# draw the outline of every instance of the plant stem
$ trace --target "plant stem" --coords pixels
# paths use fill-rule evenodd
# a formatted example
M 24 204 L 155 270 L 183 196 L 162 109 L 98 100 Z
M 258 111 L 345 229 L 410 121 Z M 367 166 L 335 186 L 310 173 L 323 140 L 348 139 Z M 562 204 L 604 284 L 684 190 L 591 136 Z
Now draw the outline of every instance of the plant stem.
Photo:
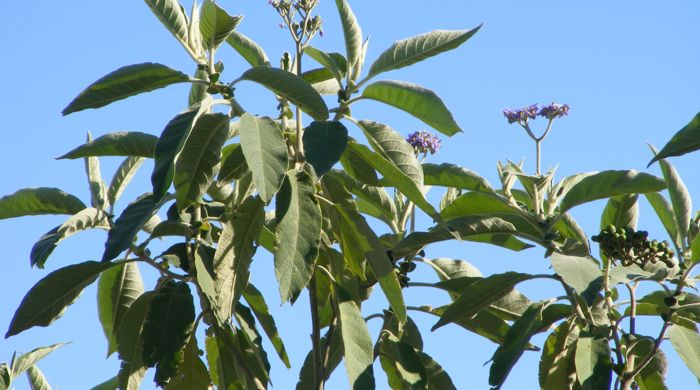
M 540 174 L 540 170 L 541 150 L 541 143 L 540 139 L 535 141 L 536 147 L 536 175 L 539 176 Z
M 635 366 L 633 370 L 624 374 L 621 383 L 620 390 L 629 390 L 633 382 L 635 377 L 640 373 L 653 358 L 656 354 L 665 336 L 667 330 L 671 324 L 669 321 L 665 321 L 660 331 L 659 335 L 655 341 L 652 350 L 639 364 Z
M 301 115 L 301 110 L 297 104 L 296 109 L 296 135 L 295 156 L 297 165 L 301 165 L 305 162 L 304 154 L 302 138 L 303 136 L 302 120 Z M 303 50 L 302 45 L 300 41 L 296 41 L 295 47 L 296 61 L 296 70 L 297 76 L 301 76 L 302 62 L 302 58 Z

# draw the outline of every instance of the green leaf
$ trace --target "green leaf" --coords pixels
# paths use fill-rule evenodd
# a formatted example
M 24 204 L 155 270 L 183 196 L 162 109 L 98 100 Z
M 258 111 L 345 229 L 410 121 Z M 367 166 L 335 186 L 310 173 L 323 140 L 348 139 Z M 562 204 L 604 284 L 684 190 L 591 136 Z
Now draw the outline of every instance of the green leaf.
M 367 389 L 374 388 L 375 384 L 372 366 L 374 360 L 373 351 L 373 344 L 369 331 L 358 306 L 349 293 L 339 286 L 335 285 L 334 288 L 338 301 L 338 316 L 342 337 L 344 353 L 344 360 L 351 388 L 356 389 Z
M 571 187 L 560 203 L 560 213 L 563 213 L 572 208 L 578 205 L 600 199 L 626 194 L 635 194 L 657 192 L 666 188 L 664 181 L 655 176 L 633 170 L 620 171 L 608 170 L 589 175 Z
M 66 343 L 59 343 L 50 346 L 37 348 L 27 353 L 21 355 L 13 359 L 11 370 L 11 378 L 16 378 L 36 364 L 40 360 Z
M 567 321 L 560 324 L 547 338 L 543 347 L 542 354 L 539 365 L 539 381 L 540 385 L 543 390 L 558 390 L 569 388 L 572 381 L 571 374 L 575 372 L 574 357 L 575 347 L 579 332 L 579 328 Z
M 139 132 L 112 132 L 99 137 L 84 144 L 57 158 L 58 159 L 73 159 L 94 156 L 127 156 L 153 158 L 158 138 L 150 134 Z
M 363 204 L 367 207 L 371 207 L 377 211 L 372 216 L 389 221 L 394 221 L 397 215 L 396 206 L 391 197 L 383 187 L 377 187 L 364 184 L 353 178 L 343 171 L 335 171 L 330 174 L 345 186 L 349 192 L 357 196 L 356 202 L 359 209 Z
M 225 41 L 231 46 L 253 67 L 260 66 L 269 65 L 269 60 L 262 47 L 261 47 L 251 39 L 243 34 L 235 30 L 234 29 Z
M 471 317 L 506 295 L 513 289 L 516 284 L 526 280 L 533 279 L 532 275 L 513 272 L 507 272 L 500 274 L 495 274 L 485 278 L 478 280 L 466 288 L 460 297 L 453 302 L 445 311 L 438 322 L 432 328 L 433 331 L 442 326 L 448 323 Z
M 687 125 L 677 132 L 665 146 L 651 160 L 648 165 L 649 166 L 659 160 L 674 156 L 680 156 L 700 149 L 700 113 L 698 113 Z
M 11 384 L 12 380 L 9 367 L 6 363 L 2 363 L 1 365 L 0 363 L 0 390 L 7 390 Z
M 612 197 L 609 199 L 602 214 L 600 226 L 602 230 L 611 224 L 617 227 L 624 227 L 628 226 L 634 229 L 637 225 L 639 209 L 637 199 L 638 201 L 638 194 L 625 194 Z
M 229 116 L 222 114 L 204 114 L 198 118 L 184 144 L 175 166 L 174 184 L 176 191 L 176 198 L 179 211 L 200 201 L 213 181 L 218 169 L 218 165 L 221 153 L 221 149 L 227 138 L 229 126 Z
M 82 262 L 64 267 L 52 272 L 35 284 L 24 297 L 11 322 L 5 337 L 7 338 L 35 326 L 47 326 L 60 317 L 68 306 L 74 302 L 85 288 L 96 280 L 100 273 L 113 266 L 122 264 L 118 262 L 112 263 L 103 263 L 92 261 Z
M 347 145 L 348 137 L 348 132 L 346 127 L 339 121 L 313 121 L 309 126 L 305 128 L 302 138 L 306 160 L 313 166 L 316 174 L 320 177 L 329 171 L 340 159 L 344 152 Z
M 281 130 L 274 120 L 267 117 L 256 117 L 245 113 L 240 119 L 240 138 L 242 150 L 248 167 L 252 171 L 254 184 L 264 202 L 268 204 L 276 192 L 280 189 L 288 167 L 288 154 L 286 144 Z
M 340 69 L 339 65 L 336 61 L 334 57 L 327 53 L 311 46 L 309 46 L 304 49 L 304 53 L 319 63 L 324 66 L 324 68 L 331 72 L 333 76 L 337 81 L 338 85 L 341 86 L 342 84 L 342 77 L 344 72 Z M 347 64 L 344 65 L 347 67 Z
M 308 114 L 316 120 L 322 121 L 328 119 L 328 109 L 325 103 L 319 94 L 305 81 L 291 72 L 266 66 L 256 66 L 243 73 L 239 79 L 255 82 L 262 85 L 277 94 L 282 96 Z
M 380 343 L 379 352 L 380 363 L 386 373 L 389 384 L 392 389 L 424 389 L 428 388 L 428 379 L 426 370 L 417 354 L 415 349 L 408 344 L 401 341 L 389 331 L 386 331 L 383 338 Z
M 143 326 L 142 336 L 143 340 L 143 348 L 141 354 L 143 361 L 147 367 L 156 367 L 156 383 L 162 386 L 174 375 L 178 364 L 182 358 L 178 353 L 185 345 L 190 336 L 194 324 L 195 316 L 193 301 L 189 286 L 186 282 L 180 282 L 170 281 L 162 286 L 152 298 Z
M 428 390 L 457 390 L 449 375 L 434 359 L 427 354 L 421 351 L 416 351 L 421 363 L 425 368 L 428 380 Z
M 438 186 L 456 188 L 473 191 L 484 192 L 495 192 L 490 184 L 483 178 L 474 172 L 465 168 L 456 165 L 445 163 L 441 164 L 423 163 L 422 168 L 424 176 L 424 184 L 431 186 Z
M 230 144 L 222 148 L 221 166 L 217 180 L 220 183 L 225 183 L 239 179 L 244 175 L 250 171 L 244 156 L 242 147 L 238 144 Z
M 346 48 L 346 54 L 348 65 L 348 81 L 355 81 L 359 76 L 360 67 L 355 70 L 356 64 L 360 62 L 363 50 L 362 33 L 360 26 L 347 0 L 335 0 L 339 12 Z
M 189 39 L 188 19 L 184 9 L 177 0 L 144 0 L 154 14 L 161 22 L 186 49 L 191 50 L 189 45 L 190 37 Z
M 38 188 L 26 188 L 0 198 L 0 219 L 12 218 L 33 215 L 60 214 L 74 214 L 86 208 L 85 204 L 78 198 L 59 189 L 46 187 Z
M 133 263 L 126 263 L 119 266 L 107 270 L 101 274 L 98 283 L 98 314 L 103 330 L 108 341 L 108 348 L 107 357 L 117 350 L 117 332 L 124 316 L 134 302 L 144 291 L 144 284 L 137 264 Z
M 413 148 L 398 132 L 386 125 L 377 122 L 360 120 L 356 123 L 364 133 L 368 141 L 374 150 L 392 163 L 407 176 L 415 182 L 418 188 L 422 190 L 424 181 L 422 168 L 417 158 Z
M 204 102 L 212 97 L 207 91 L 208 85 L 200 83 L 193 83 L 190 88 L 188 99 L 188 106 L 191 107 L 200 106 L 208 104 Z M 204 80 L 209 80 L 209 75 L 206 68 L 201 67 L 197 66 L 193 76 L 195 79 Z
M 597 262 L 593 259 L 589 257 L 569 256 L 554 252 L 550 258 L 553 268 L 566 284 L 570 286 L 590 304 L 594 301 L 602 287 L 603 281 L 603 274 Z
M 497 216 L 506 219 L 511 215 L 527 220 L 529 216 L 523 212 L 520 208 L 513 206 L 504 198 L 494 193 L 467 192 L 457 198 L 443 209 L 440 214 L 445 220 L 449 220 L 457 218 L 476 215 Z
M 100 163 L 97 157 L 90 156 L 84 158 L 85 169 L 91 196 L 91 206 L 101 210 L 108 208 L 109 204 L 106 204 L 106 198 L 107 198 L 105 185 L 101 178 Z M 92 141 L 92 137 L 89 131 L 87 134 L 87 141 L 88 143 Z
M 280 358 L 287 368 L 292 368 L 283 342 L 278 332 L 274 319 L 269 312 L 268 306 L 261 292 L 251 284 L 249 284 L 243 292 L 243 296 L 261 325 Z
M 183 112 L 179 114 L 168 123 L 164 129 L 156 145 L 154 153 L 154 167 L 151 179 L 155 201 L 160 201 L 167 193 L 173 180 L 175 169 L 175 157 L 179 153 L 181 144 L 183 144 L 193 124 L 194 120 L 198 113 L 197 110 Z
M 366 86 L 362 93 L 362 97 L 387 104 L 404 111 L 417 118 L 441 133 L 451 136 L 462 131 L 447 108 L 444 103 L 433 91 L 412 83 L 400 81 L 379 81 Z
M 91 388 L 91 390 L 117 390 L 119 387 L 119 376 L 115 376 Z
M 370 150 L 364 145 L 352 141 L 348 143 L 348 148 L 353 150 L 369 164 L 383 175 L 388 184 L 396 188 L 403 194 L 416 204 L 415 205 L 432 217 L 436 217 L 438 213 L 435 209 L 425 198 L 419 186 L 392 163 L 384 158 L 380 155 Z
M 610 356 L 611 351 L 606 338 L 596 338 L 588 336 L 583 336 L 578 338 L 576 345 L 575 360 L 576 372 L 578 379 L 582 386 L 583 390 L 609 390 L 612 378 L 612 364 Z
M 248 284 L 249 274 L 249 269 L 264 222 L 265 211 L 263 202 L 258 196 L 248 198 L 233 212 L 233 218 L 223 224 L 223 228 L 213 262 L 216 276 L 214 288 L 216 293 L 215 310 L 222 321 L 229 320 L 232 315 L 231 311 Z
M 153 63 L 143 63 L 123 67 L 101 78 L 89 86 L 76 97 L 61 113 L 65 115 L 90 108 L 99 108 L 119 100 L 142 93 L 165 87 L 175 83 L 188 82 L 190 79 L 188 75 L 161 64 Z
M 542 302 L 532 304 L 522 316 L 514 322 L 507 334 L 503 345 L 497 349 L 492 358 L 493 362 L 490 369 L 489 378 L 489 384 L 494 388 L 500 388 L 505 381 L 511 369 L 519 359 L 527 346 L 530 339 L 541 327 L 542 313 L 546 304 Z
M 668 368 L 668 364 L 665 353 L 660 349 L 656 350 L 652 359 L 641 371 L 635 378 L 635 382 L 639 387 L 640 390 L 669 390 L 664 382 Z M 638 339 L 634 347 L 628 350 L 636 357 L 636 363 L 640 362 L 647 356 L 653 352 L 654 339 L 649 338 Z
M 687 244 L 688 234 L 692 217 L 692 201 L 687 188 L 674 166 L 662 158 L 659 162 L 663 175 L 665 181 L 667 185 L 672 207 L 677 224 L 677 230 L 680 236 L 681 248 L 685 248 Z
M 647 193 L 645 196 L 663 225 L 670 239 L 677 248 L 681 248 L 682 244 L 680 234 L 678 230 L 676 219 L 671 204 L 659 193 Z
M 682 326 L 676 325 L 671 325 L 668 331 L 668 336 L 674 348 L 686 365 L 695 376 L 700 380 L 700 361 L 697 356 L 700 356 L 700 336 L 697 332 Z
M 350 176 L 364 184 L 378 187 L 382 185 L 373 166 L 366 162 L 363 156 L 352 148 L 346 146 L 346 148 L 340 160 L 340 162 L 345 172 Z
M 116 202 L 120 197 L 126 187 L 131 181 L 137 171 L 145 160 L 145 158 L 139 157 L 127 157 L 120 165 L 117 169 L 111 181 L 107 194 L 109 203 L 113 207 Z
M 103 263 L 109 261 L 115 258 L 123 251 L 129 248 L 135 236 L 157 211 L 159 205 L 155 203 L 153 195 L 147 195 L 135 201 L 126 207 L 120 216 L 116 220 L 113 226 L 109 231 L 107 240 L 105 244 L 105 250 L 102 259 Z
M 133 302 L 125 314 L 123 318 L 120 326 L 117 330 L 117 340 L 119 357 L 122 361 L 122 366 L 118 374 L 119 388 L 127 390 L 138 390 L 143 377 L 145 376 L 146 368 L 141 355 L 143 347 L 143 325 L 150 306 L 151 301 L 157 292 L 150 291 L 143 294 Z
M 42 371 L 35 365 L 32 366 L 27 369 L 27 376 L 31 390 L 50 390 L 51 388 L 46 377 L 44 375 Z
M 48 232 L 37 241 L 32 248 L 30 255 L 30 264 L 39 268 L 44 268 L 45 262 L 56 247 L 59 242 L 69 237 L 78 232 L 93 228 L 109 229 L 110 225 L 107 214 L 103 211 L 93 208 L 85 208 L 69 218 L 61 225 Z
M 178 367 L 177 373 L 173 377 L 167 386 L 167 390 L 208 390 L 210 383 L 209 373 L 207 367 L 199 356 L 200 352 L 196 339 L 192 336 L 184 349 L 182 361 Z
M 277 196 L 275 213 L 276 219 L 277 251 L 274 256 L 275 274 L 278 280 L 282 302 L 290 300 L 294 302 L 311 278 L 314 263 L 318 255 L 320 242 L 321 222 L 321 212 L 315 196 L 316 191 L 313 179 L 308 173 L 290 170 Z
M 482 27 L 480 26 L 470 30 L 437 30 L 395 42 L 392 46 L 381 54 L 370 67 L 368 78 L 380 73 L 409 66 L 423 60 L 458 47 L 469 39 Z
M 209 50 L 216 50 L 220 44 L 224 42 L 235 29 L 242 19 L 242 16 L 231 16 L 224 10 L 211 0 L 204 0 L 202 7 L 199 25 L 200 31 L 202 35 L 202 41 L 205 48 Z

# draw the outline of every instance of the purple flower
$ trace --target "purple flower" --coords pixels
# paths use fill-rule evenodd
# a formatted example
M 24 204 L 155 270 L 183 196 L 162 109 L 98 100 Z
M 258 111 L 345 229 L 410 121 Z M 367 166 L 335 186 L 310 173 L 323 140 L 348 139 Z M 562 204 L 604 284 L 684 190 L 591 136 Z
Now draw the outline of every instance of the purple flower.
M 521 109 L 504 109 L 503 112 L 504 115 L 507 119 L 510 124 L 517 122 L 521 123 L 526 122 L 530 119 L 535 119 L 538 113 L 538 107 L 536 103 Z
M 568 104 L 561 105 L 553 102 L 553 103 L 547 106 L 541 108 L 538 114 L 539 116 L 544 117 L 550 120 L 568 115 L 568 113 L 570 108 Z
M 406 140 L 413 147 L 417 154 L 421 153 L 426 154 L 430 151 L 430 154 L 434 154 L 440 150 L 441 144 L 441 140 L 437 136 L 433 135 L 426 131 L 418 131 L 409 135 Z

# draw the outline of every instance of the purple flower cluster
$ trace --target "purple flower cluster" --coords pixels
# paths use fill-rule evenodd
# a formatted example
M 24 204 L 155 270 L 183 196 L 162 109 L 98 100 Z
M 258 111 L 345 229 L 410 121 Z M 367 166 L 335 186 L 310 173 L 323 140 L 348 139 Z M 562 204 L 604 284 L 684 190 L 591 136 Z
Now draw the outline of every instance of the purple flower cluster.
M 441 140 L 437 136 L 433 135 L 426 131 L 418 131 L 409 135 L 406 140 L 414 149 L 419 155 L 421 153 L 426 154 L 429 152 L 431 154 L 438 152 L 441 146 Z
M 540 109 L 536 103 L 521 109 L 504 109 L 503 113 L 510 124 L 518 122 L 519 123 L 525 123 L 530 119 L 534 119 L 538 116 L 544 117 L 550 120 L 568 115 L 568 113 L 570 108 L 568 104 L 562 104 L 553 103 Z

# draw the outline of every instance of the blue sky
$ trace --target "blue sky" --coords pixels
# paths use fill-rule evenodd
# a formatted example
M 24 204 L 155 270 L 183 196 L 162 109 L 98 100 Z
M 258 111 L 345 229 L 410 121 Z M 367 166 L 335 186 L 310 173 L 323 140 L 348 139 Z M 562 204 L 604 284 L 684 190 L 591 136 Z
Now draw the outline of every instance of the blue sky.
M 389 73 L 383 78 L 412 81 L 437 91 L 466 132 L 443 140 L 443 150 L 430 161 L 458 163 L 478 172 L 496 185 L 496 161 L 525 159 L 525 168 L 534 172 L 534 147 L 518 127 L 506 124 L 501 109 L 555 101 L 572 105 L 570 116 L 558 121 L 544 145 L 543 168 L 558 166 L 558 179 L 578 172 L 608 169 L 635 169 L 645 171 L 650 155 L 646 142 L 661 146 L 699 111 L 700 3 L 692 0 L 668 2 L 642 1 L 595 2 L 519 1 L 470 2 L 450 0 L 436 2 L 385 0 L 372 2 L 350 1 L 366 35 L 371 36 L 367 59 L 371 61 L 394 41 L 434 29 L 464 29 L 485 23 L 480 32 L 459 49 L 406 69 Z M 59 187 L 82 198 L 89 198 L 82 162 L 52 159 L 82 143 L 88 130 L 96 137 L 111 131 L 142 131 L 158 135 L 169 119 L 186 105 L 187 87 L 175 86 L 107 106 L 62 117 L 59 112 L 88 84 L 123 65 L 152 61 L 191 73 L 195 68 L 186 54 L 141 1 L 16 2 L 5 3 L 0 33 L 0 74 L 4 75 L 0 111 L 3 140 L 0 147 L 0 195 L 26 187 Z M 94 285 L 49 328 L 34 328 L 0 343 L 0 361 L 8 361 L 15 350 L 24 351 L 61 341 L 73 341 L 38 364 L 56 389 L 86 389 L 116 374 L 119 364 L 115 357 L 105 360 L 106 345 L 96 316 Z M 25 292 L 49 271 L 76 262 L 101 258 L 105 233 L 88 231 L 65 241 L 53 254 L 45 270 L 29 269 L 29 248 L 41 235 L 64 220 L 61 215 L 0 221 L 0 237 L 4 238 L 2 282 L 0 286 L 0 328 L 5 329 Z M 447 369 L 459 389 L 487 388 L 488 367 L 482 367 L 497 346 L 451 325 L 430 333 L 433 318 L 416 315 L 429 353 Z M 292 388 L 309 345 L 308 303 L 302 298 L 293 306 L 280 306 L 269 255 L 258 255 L 254 261 L 253 281 L 264 291 L 280 325 L 294 369 L 288 371 L 270 354 L 273 382 L 277 389 Z M 428 257 L 452 257 L 470 261 L 486 274 L 512 270 L 535 273 L 548 272 L 548 262 L 539 248 L 519 254 L 471 243 L 449 243 L 429 251 Z M 265 0 L 218 1 L 233 14 L 246 15 L 239 29 L 263 45 L 273 61 L 290 48 L 287 32 L 277 28 L 276 16 Z M 354 116 L 385 122 L 405 135 L 426 126 L 395 109 L 362 101 L 353 108 Z M 327 51 L 344 51 L 333 1 L 322 0 L 318 10 L 326 22 L 324 35 L 314 45 Z M 526 353 L 509 377 L 504 389 L 536 388 L 538 353 Z M 237 97 L 258 114 L 274 113 L 274 97 L 257 86 L 240 85 Z M 696 382 L 667 342 L 663 345 L 670 361 L 669 388 L 687 388 Z M 693 195 L 700 193 L 700 179 L 696 173 L 700 154 L 672 159 Z M 590 235 L 596 234 L 604 202 L 596 202 L 573 213 Z M 412 287 L 405 292 L 410 305 L 446 303 L 447 296 Z M 231 49 L 224 48 L 220 54 L 227 67 L 221 79 L 234 80 L 247 66 Z M 557 285 L 539 281 L 523 284 L 522 290 L 536 299 L 562 295 Z M 151 166 L 147 162 L 119 205 L 147 191 Z M 642 202 L 640 226 L 659 238 L 666 238 L 649 207 Z M 386 306 L 379 294 L 362 309 L 366 316 Z M 347 388 L 344 369 L 338 368 L 329 388 Z M 120 159 L 103 160 L 103 177 L 109 180 Z M 413 280 L 430 281 L 435 277 L 426 270 L 419 270 Z M 653 320 L 640 326 L 655 334 L 661 322 Z M 142 388 L 152 387 L 150 372 Z M 27 388 L 25 380 L 17 381 L 17 389 Z M 377 321 L 369 326 L 375 334 L 380 325 Z M 154 275 L 144 269 L 148 285 Z M 378 374 L 379 389 L 387 386 Z M 656 165 L 647 171 L 660 175 Z M 356 128 L 349 131 L 361 139 Z

